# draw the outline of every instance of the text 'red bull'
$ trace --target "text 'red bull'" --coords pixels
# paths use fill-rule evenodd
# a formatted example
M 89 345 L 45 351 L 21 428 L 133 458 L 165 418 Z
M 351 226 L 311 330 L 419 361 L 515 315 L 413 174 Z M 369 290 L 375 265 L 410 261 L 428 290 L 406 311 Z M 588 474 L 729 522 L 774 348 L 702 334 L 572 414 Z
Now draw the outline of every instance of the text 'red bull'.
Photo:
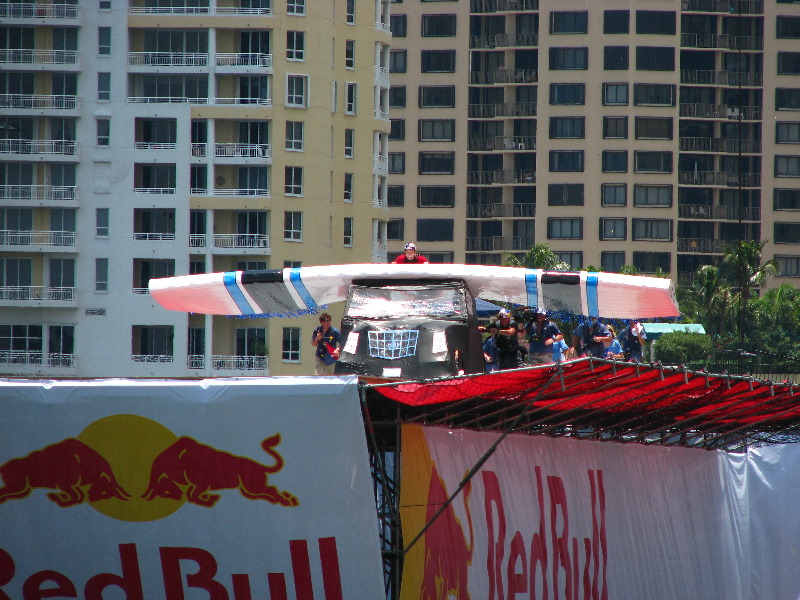
M 252 600 L 250 575 L 241 573 L 231 574 L 228 588 L 217 572 L 217 561 L 209 551 L 193 547 L 159 547 L 164 593 L 158 596 L 167 600 L 185 600 L 187 589 L 203 590 L 209 600 Z M 294 599 L 299 600 L 343 600 L 338 554 L 335 537 L 318 538 L 319 561 L 323 585 L 322 596 L 316 595 L 312 586 L 312 568 L 307 540 L 290 540 L 289 545 L 294 586 Z M 44 570 L 29 575 L 22 583 L 22 598 L 13 597 L 4 589 L 17 577 L 14 559 L 0 547 L 0 600 L 40 600 L 51 597 L 79 598 L 76 584 L 64 574 L 54 570 Z M 126 600 L 145 600 L 136 544 L 119 544 L 121 574 L 101 573 L 90 577 L 84 585 L 82 599 L 87 600 L 104 600 L 104 591 L 111 586 L 124 592 Z M 270 600 L 288 600 L 290 596 L 285 573 L 268 572 L 267 579 Z M 194 563 L 191 567 L 181 567 L 187 563 Z

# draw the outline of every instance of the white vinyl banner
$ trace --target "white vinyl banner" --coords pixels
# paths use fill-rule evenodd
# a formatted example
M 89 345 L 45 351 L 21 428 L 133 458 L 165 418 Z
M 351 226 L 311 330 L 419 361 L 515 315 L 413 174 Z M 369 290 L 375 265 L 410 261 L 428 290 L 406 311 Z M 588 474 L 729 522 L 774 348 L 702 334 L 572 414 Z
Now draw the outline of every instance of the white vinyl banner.
M 0 600 L 38 600 L 44 598 L 77 598 L 89 600 L 356 600 L 384 597 L 377 518 L 356 378 L 317 378 L 293 377 L 190 381 L 104 380 L 81 382 L 44 382 L 0 381 Z
M 500 600 L 544 599 L 555 600 L 673 600 L 796 600 L 800 594 L 800 574 L 796 566 L 800 550 L 800 511 L 796 511 L 796 497 L 800 489 L 800 449 L 796 445 L 753 450 L 749 456 L 690 449 L 511 434 L 502 441 L 495 452 L 405 555 L 402 600 L 450 598 Z M 406 425 L 403 432 L 402 515 L 404 541 L 412 542 L 501 434 Z

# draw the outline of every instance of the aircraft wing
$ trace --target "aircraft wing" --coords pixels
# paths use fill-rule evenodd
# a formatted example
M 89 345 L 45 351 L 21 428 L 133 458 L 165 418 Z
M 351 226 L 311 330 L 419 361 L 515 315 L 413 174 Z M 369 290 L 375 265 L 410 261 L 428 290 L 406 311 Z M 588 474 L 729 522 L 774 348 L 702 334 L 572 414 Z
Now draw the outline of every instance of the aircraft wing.
M 349 287 L 353 282 L 409 282 L 464 281 L 474 296 L 495 302 L 504 302 L 559 312 L 622 319 L 630 318 L 647 319 L 680 316 L 671 279 L 600 272 L 568 272 L 483 265 L 443 264 L 408 265 L 391 264 L 346 264 L 254 271 L 239 271 L 181 276 L 150 280 L 150 295 L 166 309 L 205 314 L 290 317 L 313 313 L 325 305 L 346 300 Z

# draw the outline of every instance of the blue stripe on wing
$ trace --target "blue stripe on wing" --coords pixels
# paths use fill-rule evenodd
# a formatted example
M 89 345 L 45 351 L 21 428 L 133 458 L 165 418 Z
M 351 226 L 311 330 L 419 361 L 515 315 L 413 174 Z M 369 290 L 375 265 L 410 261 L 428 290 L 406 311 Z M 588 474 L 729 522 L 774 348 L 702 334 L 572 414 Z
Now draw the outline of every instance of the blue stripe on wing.
M 309 310 L 316 310 L 317 305 L 313 298 L 308 291 L 302 281 L 300 273 L 301 268 L 290 268 L 290 280 L 294 288 Z
M 587 294 L 588 316 L 599 316 L 598 309 L 598 276 L 589 272 L 586 279 L 586 290 Z
M 237 280 L 237 272 L 225 272 L 223 275 L 223 282 L 227 290 L 239 309 L 242 315 L 251 315 L 255 313 L 239 287 Z
M 527 306 L 534 307 L 539 307 L 538 297 L 537 276 L 536 272 L 531 270 L 526 270 L 525 277 L 525 282 L 527 297 Z

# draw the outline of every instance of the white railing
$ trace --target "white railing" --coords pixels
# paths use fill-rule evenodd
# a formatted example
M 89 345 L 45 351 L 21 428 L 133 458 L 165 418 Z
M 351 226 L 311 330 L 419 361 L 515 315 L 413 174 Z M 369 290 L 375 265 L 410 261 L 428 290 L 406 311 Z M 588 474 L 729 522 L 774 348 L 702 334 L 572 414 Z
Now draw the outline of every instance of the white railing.
M 385 67 L 376 66 L 374 67 L 375 79 L 375 83 L 381 87 L 389 87 L 389 69 Z
M 151 363 L 169 363 L 173 362 L 173 355 L 142 354 L 133 354 L 132 357 L 132 361 L 136 362 Z
M 136 232 L 132 235 L 134 240 L 157 241 L 171 241 L 175 239 L 175 233 L 140 233 Z
M 384 198 L 378 197 L 373 197 L 372 202 L 372 206 L 376 208 L 379 208 L 383 209 L 388 208 L 388 200 Z
M 378 119 L 385 120 L 389 121 L 389 112 L 385 110 L 377 108 L 375 109 L 374 110 L 374 117 Z
M 237 7 L 225 7 L 217 6 L 212 9 L 208 6 L 199 6 L 195 7 L 191 6 L 155 7 L 131 6 L 127 12 L 134 14 L 194 14 L 243 15 L 261 15 L 263 16 L 272 15 L 272 7 L 253 8 Z
M 138 150 L 173 150 L 177 147 L 175 142 L 135 142 L 134 148 Z
M 71 368 L 75 366 L 75 354 L 55 353 L 50 353 L 47 357 L 48 366 L 53 367 Z
M 158 66 L 173 66 L 192 67 L 190 66 L 203 67 L 208 65 L 208 53 L 163 52 L 128 52 L 128 65 Z
M 0 108 L 31 109 L 74 109 L 78 108 L 78 97 L 74 95 L 57 95 L 35 94 L 0 94 Z
M 191 248 L 202 248 L 206 247 L 207 243 L 206 234 L 190 234 L 189 239 L 189 244 Z
M 75 287 L 23 286 L 0 286 L 0 300 L 35 301 L 43 300 L 72 301 L 75 299 Z
M 217 248 L 269 248 L 269 235 L 263 234 L 214 234 L 214 246 Z
M 254 105 L 271 106 L 273 101 L 269 98 L 213 98 L 213 104 L 218 105 Z
M 32 2 L 28 3 L 16 3 L 0 4 L 0 18 L 46 18 L 77 19 L 79 15 L 79 8 L 77 4 L 42 4 Z
M 256 53 L 216 53 L 216 66 L 245 66 L 272 67 L 272 54 Z
M 199 104 L 209 104 L 209 98 L 193 98 L 176 96 L 176 97 L 165 96 L 147 97 L 142 97 L 130 96 L 126 98 L 128 103 L 157 103 L 178 104 L 182 103 Z
M 0 245 L 29 246 L 33 245 L 40 246 L 76 246 L 76 233 L 71 231 L 29 231 L 7 230 L 0 230 Z
M 74 141 L 68 140 L 38 140 L 16 139 L 0 139 L 0 153 L 35 154 L 63 154 L 70 155 L 75 154 L 76 145 Z
M 149 287 L 136 287 L 132 288 L 132 294 L 143 295 L 148 295 L 149 293 Z
M 198 157 L 205 157 L 207 154 L 207 143 L 191 143 L 191 156 Z
M 135 193 L 151 194 L 176 194 L 176 188 L 161 188 L 139 187 L 135 187 L 134 190 Z
M 271 197 L 270 189 L 252 188 L 242 188 L 238 189 L 220 188 L 215 188 L 213 191 L 213 195 L 218 196 L 258 196 Z
M 0 52 L 0 63 L 21 64 L 77 64 L 78 52 L 70 50 L 46 50 L 24 49 L 2 49 Z
M 201 369 L 205 368 L 205 355 L 187 355 L 187 368 L 192 369 Z
M 212 363 L 212 368 L 216 370 L 266 370 L 268 366 L 268 357 L 264 356 L 248 356 L 226 355 L 212 355 L 211 359 Z
M 223 143 L 217 143 L 214 147 L 215 157 L 238 157 L 261 158 L 269 158 L 271 155 L 271 144 Z
M 374 25 L 376 30 L 388 33 L 392 33 L 391 32 L 390 24 L 385 22 L 375 22 Z
M 4 350 L 0 352 L 0 364 L 12 364 L 23 365 L 25 364 L 38 365 L 42 364 L 43 353 L 40 351 Z
M 373 158 L 373 169 L 379 171 L 388 171 L 388 156 L 382 155 L 375 155 Z
M 0 199 L 5 200 L 76 200 L 78 196 L 78 190 L 77 186 L 28 185 L 0 185 Z

